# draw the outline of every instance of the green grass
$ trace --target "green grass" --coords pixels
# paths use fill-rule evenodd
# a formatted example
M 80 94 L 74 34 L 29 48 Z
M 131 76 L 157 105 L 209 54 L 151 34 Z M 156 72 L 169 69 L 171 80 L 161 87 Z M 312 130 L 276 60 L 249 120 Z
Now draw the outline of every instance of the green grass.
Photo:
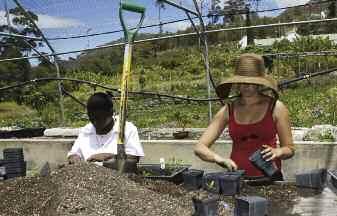
M 132 74 L 130 82 L 130 90 L 137 91 L 156 92 L 171 95 L 187 96 L 195 98 L 207 98 L 207 88 L 204 69 L 201 55 L 196 48 L 178 48 L 158 53 L 157 57 L 144 57 L 135 54 L 132 69 Z M 316 124 L 328 124 L 337 125 L 336 111 L 337 103 L 337 78 L 325 75 L 310 79 L 311 84 L 306 80 L 298 82 L 294 86 L 281 92 L 281 99 L 289 108 L 292 126 L 309 127 Z M 189 120 L 186 127 L 206 127 L 208 123 L 208 103 L 180 102 L 157 97 L 149 98 L 142 98 L 138 95 L 130 95 L 128 119 L 136 124 L 138 128 L 151 127 L 180 127 L 174 114 L 178 111 Z M 57 103 L 39 103 L 33 98 L 30 103 L 39 105 L 36 112 L 24 106 L 19 106 L 10 102 L 2 105 L 3 113 L 0 108 L 1 125 L 11 125 L 15 124 L 26 125 L 40 124 L 49 127 L 60 126 L 60 112 Z M 225 46 L 210 46 L 209 58 L 213 79 L 217 85 L 234 70 L 234 59 L 244 51 Z M 96 82 L 114 88 L 119 88 L 120 78 L 120 73 L 108 76 L 88 69 L 67 72 L 66 77 Z M 87 122 L 85 109 L 70 98 L 65 96 L 64 104 L 66 121 L 64 126 L 78 127 L 83 125 Z M 275 62 L 274 69 L 272 75 L 280 80 L 293 78 L 298 67 L 297 59 L 287 59 Z M 96 91 L 105 91 L 105 89 L 95 88 L 85 85 L 69 83 L 65 81 L 66 89 L 73 95 L 84 103 L 91 94 Z M 337 57 L 329 57 L 326 61 L 319 58 L 310 57 L 310 62 L 319 63 L 321 68 L 330 68 L 336 65 Z M 220 107 L 220 104 L 213 102 L 212 107 L 213 117 Z M 249 52 L 263 52 L 263 50 L 255 48 Z M 118 101 L 115 101 L 115 110 L 118 111 Z M 216 97 L 213 90 L 212 97 Z M 41 98 L 38 94 L 34 98 Z M 144 80 L 140 82 L 142 75 Z

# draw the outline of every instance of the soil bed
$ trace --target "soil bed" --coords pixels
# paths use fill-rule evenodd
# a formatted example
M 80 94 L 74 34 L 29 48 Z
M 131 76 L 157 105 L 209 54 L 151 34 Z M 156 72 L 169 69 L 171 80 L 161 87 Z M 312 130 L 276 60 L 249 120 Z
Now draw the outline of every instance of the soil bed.
M 0 182 L 0 215 L 44 215 L 113 215 L 120 216 L 145 215 L 149 216 L 168 215 L 190 216 L 193 212 L 192 196 L 205 196 L 212 195 L 207 192 L 202 190 L 196 191 L 187 191 L 180 185 L 164 181 L 145 179 L 139 176 L 131 175 L 118 176 L 112 170 L 92 164 L 82 163 L 75 165 L 66 165 L 52 172 L 50 176 L 44 177 L 28 177 L 12 179 Z M 245 185 L 240 195 L 256 195 L 266 197 L 270 202 L 271 215 L 278 215 L 277 212 L 283 215 L 291 215 L 285 213 L 294 203 L 299 194 L 297 187 L 290 185 L 277 185 L 254 187 Z M 233 215 L 233 205 L 234 201 L 233 197 L 228 197 L 220 196 L 219 214 L 224 216 Z

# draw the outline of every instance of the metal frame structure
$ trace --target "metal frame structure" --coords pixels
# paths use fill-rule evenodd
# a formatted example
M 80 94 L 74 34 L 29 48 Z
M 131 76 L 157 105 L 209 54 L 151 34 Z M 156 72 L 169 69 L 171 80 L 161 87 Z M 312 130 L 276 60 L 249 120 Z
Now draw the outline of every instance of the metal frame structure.
M 197 1 L 193 0 L 196 11 L 194 11 L 177 4 L 169 0 L 161 0 L 164 2 L 186 12 L 187 19 L 183 19 L 164 23 L 160 22 L 159 25 L 169 24 L 180 21 L 190 20 L 191 24 L 195 31 L 195 32 L 190 33 L 169 35 L 134 41 L 137 43 L 141 43 L 160 40 L 164 40 L 174 38 L 194 36 L 197 35 L 206 71 L 206 77 L 208 89 L 208 98 L 206 99 L 187 98 L 161 94 L 148 92 L 129 92 L 136 94 L 145 94 L 179 99 L 198 102 L 203 102 L 207 101 L 209 104 L 209 119 L 212 119 L 211 102 L 220 100 L 217 98 L 211 98 L 211 83 L 214 85 L 211 74 L 209 64 L 208 55 L 207 34 L 219 32 L 267 28 L 286 26 L 301 25 L 315 23 L 336 22 L 337 18 L 310 20 L 259 25 L 251 26 L 242 26 L 210 30 L 206 30 L 206 27 L 203 21 L 203 17 L 198 7 Z M 15 58 L 1 59 L 0 62 L 39 58 L 42 57 L 55 66 L 57 78 L 48 78 L 28 81 L 28 83 L 33 83 L 43 81 L 47 81 L 56 80 L 58 84 L 58 89 L 60 98 L 59 102 L 60 108 L 62 125 L 64 121 L 63 93 L 68 95 L 76 101 L 74 97 L 64 90 L 62 86 L 62 81 L 67 80 L 78 82 L 78 80 L 63 78 L 60 75 L 60 68 L 57 60 L 57 56 L 94 50 L 122 46 L 126 43 L 116 43 L 111 45 L 101 46 L 97 47 L 57 53 L 48 41 L 51 40 L 55 40 L 75 38 L 85 37 L 120 32 L 121 30 L 96 34 L 91 34 L 61 38 L 47 38 L 39 28 L 18 0 L 12 0 L 30 21 L 42 37 L 34 37 L 21 35 L 10 33 L 0 32 L 0 36 L 15 37 L 20 38 L 28 44 L 27 39 L 45 42 L 48 47 L 51 51 L 51 54 L 43 54 L 41 53 L 33 47 L 31 47 L 38 56 L 21 57 Z M 324 51 L 320 52 L 285 53 L 265 54 L 268 56 L 280 58 L 287 58 L 294 55 L 303 57 L 311 55 L 318 56 L 337 55 L 337 51 Z M 111 90 L 116 90 L 111 88 L 106 87 L 86 81 L 81 80 L 82 83 L 90 83 L 90 84 Z M 289 7 L 258 11 L 251 11 L 252 13 L 278 10 L 285 9 Z M 200 29 L 198 29 L 193 20 L 198 19 L 199 21 Z M 153 27 L 157 25 L 142 26 L 141 28 Z M 309 77 L 298 77 L 296 81 L 307 78 Z M 298 5 L 292 7 L 302 7 L 308 4 Z M 319 72 L 318 75 L 326 74 L 326 72 Z M 48 57 L 54 58 L 52 63 Z M 228 15 L 226 12 L 220 16 Z M 0 90 L 4 90 L 8 87 L 3 88 L 0 88 Z M 239 13 L 230 13 L 233 14 L 241 14 L 240 10 Z M 196 17 L 190 17 L 192 13 Z M 309 76 L 313 78 L 313 73 Z M 16 86 L 21 86 L 22 84 L 14 85 Z M 328 0 L 321 3 L 332 1 Z M 332 72 L 330 69 L 328 73 Z M 246 11 L 241 13 L 247 13 Z
M 292 26 L 308 24 L 313 23 L 336 22 L 337 18 L 332 18 L 328 19 L 311 20 L 307 21 L 300 21 L 290 22 L 278 23 L 262 25 L 248 26 L 243 26 L 227 28 L 224 28 L 212 30 L 206 30 L 205 33 L 207 34 L 219 32 L 233 31 L 240 30 L 252 29 L 269 28 L 277 27 L 282 26 Z M 56 56 L 69 54 L 89 51 L 114 47 L 123 46 L 126 44 L 122 42 L 123 43 L 117 43 L 109 45 L 100 46 L 93 48 L 76 50 L 67 52 L 62 52 L 46 55 L 43 56 L 47 56 L 45 57 L 56 55 Z M 191 33 L 177 34 L 173 35 L 158 37 L 140 40 L 135 40 L 134 44 L 135 43 L 142 43 L 146 42 L 163 40 L 167 39 L 183 37 L 194 36 L 198 34 L 194 32 Z M 12 61 L 24 59 L 29 59 L 40 58 L 37 56 L 32 56 L 30 57 L 21 57 L 15 58 L 1 59 L 0 62 L 5 61 Z
M 29 14 L 24 8 L 19 1 L 20 0 L 12 0 L 23 13 L 24 15 L 31 23 L 41 36 L 41 38 L 36 38 L 39 40 L 40 40 L 44 41 L 53 54 L 49 55 L 53 57 L 53 59 L 54 65 L 56 69 L 56 72 L 57 78 L 60 78 L 60 70 L 59 65 L 57 61 L 57 58 L 55 54 L 56 53 L 55 51 L 49 42 L 46 38 L 43 33 Z M 61 115 L 61 125 L 65 124 L 64 123 L 64 111 L 63 100 L 62 87 L 62 83 L 60 82 L 56 83 L 58 84 L 59 98 L 60 98 L 59 103 Z M 37 55 L 38 53 L 39 57 L 46 58 L 46 56 L 42 55 L 37 50 Z M 24 39 L 27 37 L 23 37 Z M 31 38 L 29 39 L 33 39 L 35 38 Z M 50 62 L 49 60 L 48 58 L 48 62 Z
M 179 9 L 183 10 L 190 21 L 191 24 L 199 40 L 199 47 L 201 50 L 202 55 L 206 74 L 207 91 L 208 99 L 212 98 L 211 97 L 211 83 L 215 88 L 212 78 L 210 70 L 208 52 L 208 45 L 207 41 L 206 28 L 202 18 L 202 15 L 199 8 L 198 4 L 196 0 L 193 0 L 195 11 L 193 11 L 189 9 L 175 3 L 169 0 L 162 0 L 162 2 L 164 2 L 170 5 Z M 208 116 L 209 122 L 211 121 L 212 117 L 212 104 L 210 100 L 208 103 Z M 201 29 L 200 27 L 200 31 L 195 24 L 190 14 L 197 16 Z

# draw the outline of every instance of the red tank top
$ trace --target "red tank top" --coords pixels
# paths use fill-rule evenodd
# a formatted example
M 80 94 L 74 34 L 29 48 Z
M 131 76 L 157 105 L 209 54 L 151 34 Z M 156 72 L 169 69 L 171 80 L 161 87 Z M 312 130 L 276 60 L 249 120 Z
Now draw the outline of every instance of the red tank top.
M 258 122 L 251 124 L 240 124 L 235 121 L 234 113 L 232 107 L 228 104 L 229 110 L 229 121 L 228 126 L 229 130 L 229 134 L 233 141 L 232 151 L 230 156 L 233 161 L 237 164 L 239 169 L 244 169 L 247 176 L 263 176 L 264 174 L 252 164 L 249 160 L 250 155 L 251 155 L 265 144 L 275 148 L 276 146 L 276 136 L 277 132 L 275 123 L 274 123 L 272 114 L 273 110 L 270 104 L 267 111 L 262 120 Z M 281 160 L 279 159 L 274 160 L 277 166 L 281 171 Z

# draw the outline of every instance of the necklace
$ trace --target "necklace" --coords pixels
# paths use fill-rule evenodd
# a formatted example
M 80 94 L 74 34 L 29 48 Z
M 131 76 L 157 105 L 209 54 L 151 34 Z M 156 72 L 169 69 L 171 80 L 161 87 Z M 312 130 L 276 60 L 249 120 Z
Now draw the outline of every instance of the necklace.
M 104 135 L 98 135 L 96 134 L 95 136 L 97 144 L 100 146 L 103 146 L 104 144 L 104 142 L 102 140 Z

